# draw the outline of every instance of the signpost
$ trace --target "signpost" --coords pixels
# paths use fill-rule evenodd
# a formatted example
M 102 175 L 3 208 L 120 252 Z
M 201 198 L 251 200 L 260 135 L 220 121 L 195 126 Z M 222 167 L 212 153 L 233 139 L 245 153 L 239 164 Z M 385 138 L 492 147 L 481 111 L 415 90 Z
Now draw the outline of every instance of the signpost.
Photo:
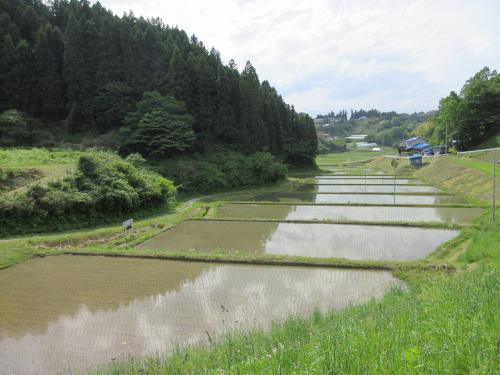
M 133 218 L 129 219 L 123 222 L 122 225 L 124 231 L 127 232 L 128 229 L 132 229 L 133 225 Z

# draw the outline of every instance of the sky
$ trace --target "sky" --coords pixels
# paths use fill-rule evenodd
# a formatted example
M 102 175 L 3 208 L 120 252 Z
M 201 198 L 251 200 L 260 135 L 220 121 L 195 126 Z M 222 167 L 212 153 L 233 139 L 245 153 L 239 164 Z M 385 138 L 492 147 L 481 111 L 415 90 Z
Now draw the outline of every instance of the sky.
M 295 109 L 314 115 L 344 109 L 375 108 L 383 111 L 414 112 L 437 109 L 440 99 L 453 90 L 459 91 L 468 78 L 485 66 L 500 71 L 500 0 L 141 0 L 100 0 L 101 4 L 119 16 L 131 9 L 135 16 L 160 17 L 166 24 L 184 29 L 189 35 L 194 34 L 209 48 L 216 47 L 225 63 L 234 58 L 240 71 L 248 60 L 252 62 L 262 80 L 268 80 Z

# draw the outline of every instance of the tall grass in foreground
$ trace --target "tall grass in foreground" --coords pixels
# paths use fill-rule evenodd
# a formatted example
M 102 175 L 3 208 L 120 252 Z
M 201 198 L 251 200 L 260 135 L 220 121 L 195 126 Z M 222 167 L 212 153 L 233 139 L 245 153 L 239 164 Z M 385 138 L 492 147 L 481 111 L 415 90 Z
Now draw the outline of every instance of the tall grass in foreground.
M 482 268 L 475 271 L 461 273 L 451 276 L 430 274 L 416 276 L 425 279 L 418 282 L 406 292 L 395 290 L 388 294 L 381 303 L 374 302 L 325 315 L 317 312 L 308 320 L 290 319 L 283 325 L 276 325 L 267 333 L 256 331 L 226 336 L 223 342 L 207 347 L 194 347 L 179 350 L 173 357 L 162 359 L 151 359 L 138 363 L 129 362 L 106 370 L 104 374 L 196 374 L 200 373 L 217 374 L 288 374 L 292 373 L 309 374 L 463 374 L 490 374 L 499 373 L 499 361 L 500 315 L 498 309 L 500 298 L 500 273 L 497 267 Z

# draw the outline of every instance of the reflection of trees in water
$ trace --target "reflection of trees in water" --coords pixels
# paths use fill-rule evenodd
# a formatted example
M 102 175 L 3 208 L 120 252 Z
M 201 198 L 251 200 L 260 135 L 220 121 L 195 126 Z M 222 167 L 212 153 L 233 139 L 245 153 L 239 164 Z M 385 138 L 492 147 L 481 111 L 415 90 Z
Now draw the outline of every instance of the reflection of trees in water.
M 221 221 L 194 221 L 180 224 L 148 241 L 142 244 L 141 247 L 154 249 L 163 248 L 181 251 L 188 251 L 192 249 L 209 252 L 219 249 L 223 249 L 229 251 L 241 251 L 253 253 L 259 253 L 263 252 L 265 242 L 277 228 L 278 224 L 270 222 Z

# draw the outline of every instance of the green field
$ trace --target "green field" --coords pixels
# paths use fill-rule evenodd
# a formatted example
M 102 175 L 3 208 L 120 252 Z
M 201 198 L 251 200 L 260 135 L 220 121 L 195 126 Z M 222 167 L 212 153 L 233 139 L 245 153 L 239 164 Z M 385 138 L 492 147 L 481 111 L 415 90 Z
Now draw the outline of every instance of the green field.
M 340 153 L 335 153 L 323 155 L 319 155 L 316 159 L 316 162 L 319 167 L 324 166 L 331 165 L 335 165 L 352 162 L 368 160 L 386 154 L 394 154 L 394 150 L 390 148 L 384 148 L 384 151 L 377 151 L 359 150 L 351 151 Z

